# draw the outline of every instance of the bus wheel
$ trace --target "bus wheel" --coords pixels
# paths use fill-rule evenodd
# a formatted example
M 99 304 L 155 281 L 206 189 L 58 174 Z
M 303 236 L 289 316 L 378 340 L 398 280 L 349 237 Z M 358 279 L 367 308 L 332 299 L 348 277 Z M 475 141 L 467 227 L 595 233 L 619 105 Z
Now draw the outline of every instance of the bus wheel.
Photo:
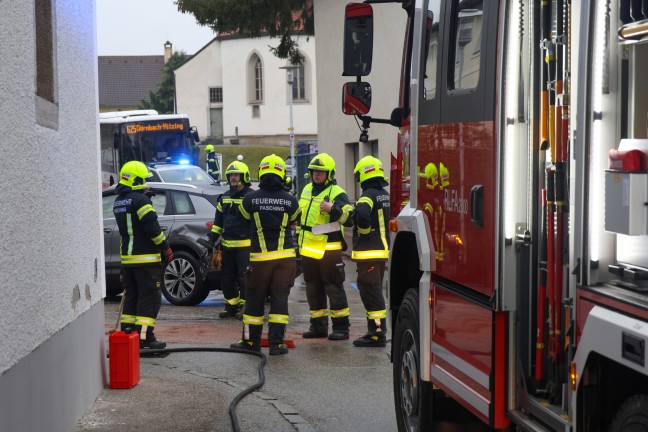
M 616 413 L 609 431 L 616 432 L 648 432 L 648 395 L 635 395 L 624 402 Z
M 398 430 L 402 432 L 425 431 L 430 430 L 432 419 L 432 383 L 422 381 L 420 376 L 421 364 L 421 358 L 419 352 L 419 322 L 418 303 L 419 297 L 417 289 L 408 289 L 400 306 L 392 341 L 393 351 L 392 355 L 393 361 L 393 378 L 394 392 Z

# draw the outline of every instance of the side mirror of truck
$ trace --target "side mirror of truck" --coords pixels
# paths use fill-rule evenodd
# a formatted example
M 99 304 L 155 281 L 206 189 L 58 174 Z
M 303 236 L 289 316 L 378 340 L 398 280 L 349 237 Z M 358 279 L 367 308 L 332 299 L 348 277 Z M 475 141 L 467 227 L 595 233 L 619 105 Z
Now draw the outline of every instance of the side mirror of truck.
M 372 60 L 373 36 L 373 10 L 370 4 L 356 3 L 348 3 L 345 9 L 344 42 L 343 76 L 368 76 L 371 70 Z
M 365 115 L 370 111 L 371 105 L 371 87 L 369 83 L 365 82 L 351 82 L 343 84 L 342 107 L 343 113 L 347 115 Z

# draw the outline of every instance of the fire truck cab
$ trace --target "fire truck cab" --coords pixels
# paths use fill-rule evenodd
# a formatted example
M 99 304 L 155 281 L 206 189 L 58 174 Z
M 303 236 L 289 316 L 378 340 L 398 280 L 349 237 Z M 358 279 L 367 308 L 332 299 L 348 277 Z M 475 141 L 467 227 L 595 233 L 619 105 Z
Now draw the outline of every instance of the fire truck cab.
M 342 112 L 358 117 L 365 140 L 370 123 L 388 123 L 398 128 L 396 152 L 391 161 L 391 246 L 386 287 L 392 336 L 391 354 L 396 414 L 400 431 L 432 430 L 446 421 L 448 401 L 455 403 L 491 430 L 514 428 L 535 431 L 648 431 L 648 199 L 648 0 L 398 0 L 408 18 L 403 48 L 399 100 L 385 109 L 384 118 L 371 118 L 371 62 L 373 53 L 373 4 L 389 1 L 371 0 L 346 5 L 343 74 L 356 78 L 343 86 Z

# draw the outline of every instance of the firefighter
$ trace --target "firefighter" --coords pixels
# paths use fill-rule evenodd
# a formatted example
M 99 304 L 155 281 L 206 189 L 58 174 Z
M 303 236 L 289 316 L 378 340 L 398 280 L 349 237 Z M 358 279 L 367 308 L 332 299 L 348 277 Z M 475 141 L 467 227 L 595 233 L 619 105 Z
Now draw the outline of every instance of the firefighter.
M 207 155 L 207 160 L 208 174 L 212 177 L 215 182 L 218 182 L 220 177 L 220 168 L 218 164 L 218 160 L 216 156 L 214 146 L 210 144 L 205 147 Z
M 165 235 L 161 230 L 156 213 L 149 198 L 144 193 L 147 178 L 152 176 L 145 164 L 138 161 L 130 161 L 123 165 L 120 174 L 120 181 L 115 190 L 118 195 L 115 201 L 113 209 L 121 237 L 121 244 L 120 248 L 123 284 L 125 293 L 121 323 L 121 329 L 134 328 L 140 333 L 140 348 L 159 349 L 166 347 L 166 343 L 157 340 L 153 331 L 161 303 L 162 262 L 161 251 L 167 262 L 173 260 L 173 254 Z
M 367 156 L 360 159 L 354 170 L 355 178 L 362 188 L 362 194 L 356 203 L 354 217 L 354 233 L 352 259 L 357 263 L 357 282 L 362 302 L 366 310 L 368 332 L 352 342 L 355 346 L 364 347 L 386 347 L 386 309 L 385 302 L 382 292 L 382 282 L 389 251 L 387 227 L 389 219 L 389 193 L 383 188 L 388 185 L 380 160 L 372 156 Z
M 352 226 L 352 214 L 353 210 L 346 193 L 335 181 L 335 161 L 330 155 L 323 153 L 314 157 L 308 166 L 312 182 L 304 187 L 299 200 L 301 214 L 299 244 L 307 296 L 310 312 L 310 329 L 301 335 L 305 338 L 327 338 L 331 340 L 344 340 L 349 338 L 349 307 L 343 284 L 345 279 L 344 264 L 342 260 L 342 253 L 346 248 L 343 233 L 343 226 Z M 332 333 L 328 335 L 328 320 L 329 312 L 332 324 Z M 323 229 L 324 233 L 313 233 L 319 229 Z M 327 304 L 327 296 L 330 303 L 330 311 Z
M 300 211 L 297 199 L 285 190 L 285 179 L 286 169 L 284 160 L 273 154 L 262 159 L 259 168 L 259 189 L 245 196 L 240 210 L 243 217 L 251 221 L 250 279 L 246 296 L 246 303 L 243 315 L 243 337 L 238 343 L 232 344 L 231 348 L 259 351 L 264 319 L 264 307 L 266 296 L 270 297 L 269 323 L 268 327 L 269 355 L 287 354 L 288 350 L 284 343 L 285 330 L 289 321 L 288 306 L 288 297 L 294 282 L 296 269 L 295 260 L 296 256 L 291 227 L 298 220 Z
M 218 314 L 220 318 L 241 317 L 240 312 L 245 302 L 246 283 L 247 279 L 246 275 L 249 264 L 250 250 L 250 221 L 242 216 L 239 210 L 245 196 L 252 192 L 248 167 L 244 162 L 234 161 L 227 168 L 225 172 L 230 189 L 222 195 L 217 204 L 213 226 L 208 236 L 212 244 L 216 243 L 218 238 L 222 236 L 223 253 L 222 258 L 222 274 L 221 285 L 226 304 L 225 310 Z

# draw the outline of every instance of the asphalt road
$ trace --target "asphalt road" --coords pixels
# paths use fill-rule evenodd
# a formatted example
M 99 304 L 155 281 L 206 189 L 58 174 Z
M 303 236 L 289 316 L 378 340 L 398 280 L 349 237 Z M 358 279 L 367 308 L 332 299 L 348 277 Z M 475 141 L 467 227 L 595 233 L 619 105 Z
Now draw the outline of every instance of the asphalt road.
M 301 338 L 301 333 L 308 328 L 308 309 L 302 277 L 298 278 L 290 296 L 290 321 L 286 337 L 296 345 L 287 355 L 268 357 L 265 369 L 265 383 L 260 390 L 244 398 L 236 409 L 241 431 L 270 431 L 391 432 L 397 430 L 392 395 L 392 365 L 388 359 L 389 345 L 385 348 L 356 348 L 350 341 L 366 332 L 366 321 L 356 285 L 355 264 L 345 260 L 347 278 L 345 285 L 351 312 L 351 339 L 346 341 L 308 340 Z M 77 431 L 231 431 L 232 427 L 228 411 L 229 404 L 240 391 L 258 381 L 258 357 L 241 354 L 204 352 L 171 353 L 165 358 L 141 358 L 141 380 L 137 386 L 128 390 L 104 389 L 92 408 L 79 422 Z M 224 305 L 220 291 L 211 294 L 205 302 L 195 307 L 180 307 L 163 304 L 156 326 L 157 337 L 167 342 L 169 347 L 227 347 L 241 337 L 241 322 L 231 319 L 226 320 L 217 318 Z M 118 303 L 114 298 L 105 301 L 107 331 L 115 325 Z

